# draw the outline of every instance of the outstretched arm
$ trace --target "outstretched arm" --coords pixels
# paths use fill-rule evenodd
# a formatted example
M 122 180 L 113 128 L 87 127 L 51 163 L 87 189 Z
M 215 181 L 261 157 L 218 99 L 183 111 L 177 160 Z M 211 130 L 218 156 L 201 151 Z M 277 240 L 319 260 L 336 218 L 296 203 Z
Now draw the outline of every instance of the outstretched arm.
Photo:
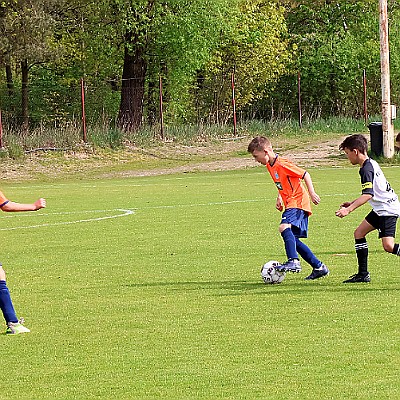
M 42 198 L 40 198 L 35 202 L 31 204 L 25 204 L 9 201 L 1 207 L 1 210 L 7 212 L 31 211 L 35 211 L 43 208 L 46 207 L 46 200 Z
M 311 199 L 314 204 L 316 205 L 320 203 L 320 199 L 319 195 L 315 192 L 310 174 L 307 172 L 306 172 L 303 179 L 306 185 Z
M 341 218 L 345 217 L 357 208 L 361 206 L 367 202 L 372 198 L 372 195 L 367 194 L 363 194 L 355 200 L 351 202 L 346 202 L 342 204 L 341 203 L 340 209 L 336 211 L 335 215 Z

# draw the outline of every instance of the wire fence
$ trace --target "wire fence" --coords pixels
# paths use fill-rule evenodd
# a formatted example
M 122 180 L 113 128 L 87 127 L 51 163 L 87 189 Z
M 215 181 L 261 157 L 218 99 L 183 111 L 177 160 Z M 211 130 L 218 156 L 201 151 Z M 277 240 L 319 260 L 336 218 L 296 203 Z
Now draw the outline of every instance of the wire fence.
M 99 130 L 113 132 L 119 129 L 118 122 L 121 104 L 121 97 L 130 98 L 124 91 L 132 94 L 138 81 L 145 81 L 141 103 L 141 122 L 143 126 L 150 127 L 162 140 L 165 135 L 165 127 L 175 123 L 177 113 L 185 116 L 181 119 L 186 123 L 201 126 L 215 124 L 229 127 L 233 136 L 237 136 L 237 125 L 256 116 L 260 119 L 266 118 L 266 108 L 270 107 L 271 119 L 276 113 L 296 120 L 301 128 L 308 104 L 303 92 L 300 72 L 289 82 L 290 88 L 279 105 L 272 100 L 270 106 L 262 102 L 238 108 L 237 92 L 240 101 L 241 85 L 236 83 L 235 72 L 221 76 L 210 78 L 199 77 L 195 85 L 188 91 L 190 99 L 184 104 L 171 97 L 168 84 L 164 77 L 159 76 L 151 81 L 138 78 L 123 81 L 111 80 L 95 84 L 84 79 L 45 80 L 35 79 L 29 85 L 0 83 L 0 147 L 4 146 L 4 139 L 10 132 L 23 139 L 24 148 L 31 145 L 33 141 L 46 143 L 50 145 L 61 142 L 65 144 L 75 141 L 86 143 L 89 139 L 94 137 Z M 366 75 L 363 70 L 362 82 L 357 89 L 362 104 L 358 113 L 364 117 L 366 124 L 368 120 Z M 26 109 L 21 106 L 24 96 L 28 99 Z M 68 131 L 68 138 L 60 138 L 61 131 Z M 183 112 L 179 107 L 188 107 Z
M 81 138 L 85 143 L 88 138 L 87 132 L 89 127 L 112 129 L 117 127 L 121 104 L 121 96 L 130 101 L 130 97 L 136 89 L 131 79 L 127 84 L 123 85 L 114 81 L 109 81 L 101 85 L 94 85 L 81 78 L 79 82 L 74 81 L 66 85 L 48 82 L 33 82 L 27 85 L 25 94 L 23 84 L 0 85 L 0 109 L 1 113 L 0 136 L 8 131 L 21 132 L 21 136 L 32 134 L 34 130 L 75 128 L 80 127 Z M 157 85 L 147 84 L 144 90 L 141 109 L 141 117 L 143 125 L 158 126 L 160 138 L 164 138 L 164 129 L 166 118 L 167 123 L 175 118 L 171 111 L 164 105 L 173 102 L 168 92 L 163 93 L 163 78 L 159 76 Z M 204 118 L 204 111 L 200 111 L 200 103 L 197 98 L 191 111 L 191 121 L 196 120 L 196 123 L 201 123 L 206 119 L 215 123 L 225 124 L 231 119 L 236 129 L 236 117 L 234 97 L 225 101 L 226 94 L 222 95 L 211 89 L 206 87 L 203 81 L 202 90 L 206 92 L 211 90 L 213 94 L 212 103 L 209 107 L 208 115 Z M 231 95 L 234 96 L 234 79 L 232 73 L 231 86 Z M 24 95 L 28 99 L 25 110 L 22 106 Z M 203 104 L 208 101 L 203 94 Z M 126 109 L 132 108 L 132 104 L 127 104 Z M 24 130 L 24 125 L 30 128 Z M 217 115 L 211 118 L 211 114 Z

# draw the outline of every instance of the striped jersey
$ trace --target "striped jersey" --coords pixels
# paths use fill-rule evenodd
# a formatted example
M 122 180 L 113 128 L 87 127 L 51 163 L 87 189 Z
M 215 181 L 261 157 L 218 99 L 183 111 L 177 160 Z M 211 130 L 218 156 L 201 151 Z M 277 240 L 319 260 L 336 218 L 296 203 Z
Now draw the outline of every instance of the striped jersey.
M 387 181 L 378 163 L 374 160 L 368 158 L 365 161 L 359 171 L 362 189 L 362 194 L 368 194 L 372 196 L 369 202 L 376 214 L 380 216 L 400 216 L 400 203 L 398 197 Z
M 302 182 L 302 180 L 307 172 L 286 159 L 277 155 L 272 165 L 268 162 L 266 166 L 275 184 L 282 199 L 285 209 L 292 208 L 302 209 L 310 215 L 312 214 L 310 200 L 308 193 Z

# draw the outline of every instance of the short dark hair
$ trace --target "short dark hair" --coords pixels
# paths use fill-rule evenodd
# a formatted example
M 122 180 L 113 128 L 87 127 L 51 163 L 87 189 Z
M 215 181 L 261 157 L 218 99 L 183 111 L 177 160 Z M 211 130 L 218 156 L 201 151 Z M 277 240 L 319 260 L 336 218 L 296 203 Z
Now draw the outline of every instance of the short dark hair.
M 257 136 L 252 140 L 248 146 L 248 151 L 249 153 L 253 153 L 256 150 L 263 150 L 265 146 L 270 146 L 271 144 L 270 140 L 267 138 L 263 136 Z
M 352 150 L 356 149 L 362 153 L 363 154 L 367 154 L 368 148 L 368 144 L 367 140 L 364 135 L 359 134 L 356 134 L 349 136 L 340 144 L 339 149 L 339 150 L 343 150 L 346 148 L 350 150 Z

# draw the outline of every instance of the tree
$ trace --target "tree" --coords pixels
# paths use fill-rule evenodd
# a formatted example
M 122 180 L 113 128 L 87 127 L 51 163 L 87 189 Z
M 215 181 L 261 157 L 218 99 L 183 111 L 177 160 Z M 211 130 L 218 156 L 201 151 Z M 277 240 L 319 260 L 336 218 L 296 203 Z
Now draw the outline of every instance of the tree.
M 2 38 L 0 42 L 0 51 L 1 57 L 0 62 L 7 68 L 8 82 L 10 90 L 12 86 L 11 69 L 11 63 L 18 65 L 21 75 L 21 111 L 22 127 L 23 131 L 27 131 L 29 123 L 28 106 L 29 101 L 28 94 L 29 70 L 33 65 L 44 62 L 54 56 L 53 28 L 54 20 L 49 10 L 54 3 L 49 0 L 3 0 L 0 4 L 0 30 Z
M 240 0 L 239 9 L 235 19 L 235 25 L 221 39 L 218 48 L 211 61 L 206 67 L 203 74 L 209 82 L 213 82 L 212 86 L 219 89 L 213 93 L 202 92 L 209 98 L 208 104 L 212 104 L 210 111 L 210 120 L 214 122 L 225 122 L 230 114 L 230 98 L 231 94 L 230 81 L 231 72 L 235 74 L 237 107 L 243 110 L 249 109 L 258 100 L 269 97 L 269 91 L 280 76 L 285 73 L 290 57 L 290 49 L 287 37 L 286 21 L 284 17 L 285 9 L 279 6 L 279 2 L 265 2 L 261 0 Z
M 124 61 L 122 79 L 121 100 L 118 118 L 118 126 L 127 131 L 136 130 L 141 126 L 143 118 L 143 108 L 146 83 L 149 79 L 148 73 L 163 72 L 168 75 L 169 84 L 167 89 L 171 95 L 184 89 L 187 93 L 190 82 L 198 69 L 202 68 L 208 60 L 220 37 L 220 33 L 229 23 L 228 15 L 235 6 L 235 1 L 223 0 L 195 0 L 191 2 L 184 0 L 168 0 L 161 2 L 157 0 L 112 0 L 112 4 L 117 12 L 117 20 L 121 21 L 121 30 L 124 46 Z
M 362 111 L 362 69 L 367 70 L 371 100 L 371 105 L 376 103 L 375 99 L 379 86 L 379 34 L 378 11 L 376 2 L 371 0 L 365 0 L 353 2 L 343 1 L 307 1 L 293 2 L 287 16 L 288 25 L 291 39 L 297 50 L 296 55 L 294 59 L 292 81 L 295 81 L 294 74 L 301 72 L 302 92 L 308 115 L 316 117 L 331 115 L 359 115 Z

